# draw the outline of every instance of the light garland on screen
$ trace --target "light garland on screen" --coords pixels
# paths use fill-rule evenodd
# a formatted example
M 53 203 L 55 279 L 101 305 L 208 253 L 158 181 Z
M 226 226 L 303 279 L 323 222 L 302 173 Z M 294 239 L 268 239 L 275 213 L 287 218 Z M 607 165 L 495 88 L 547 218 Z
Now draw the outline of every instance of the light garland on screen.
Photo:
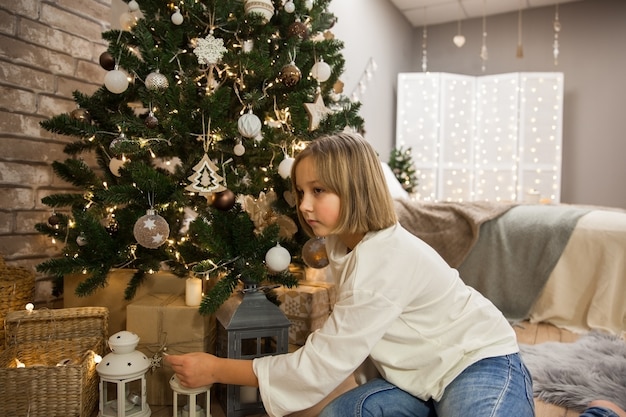
M 560 73 L 532 74 L 516 73 L 485 77 L 430 73 L 401 74 L 398 85 L 399 99 L 396 145 L 411 147 L 419 181 L 416 198 L 427 201 L 527 201 L 531 198 L 545 202 L 556 202 L 560 201 L 561 137 L 563 80 Z
M 370 57 L 362 74 L 356 86 L 352 92 L 350 97 L 353 103 L 360 102 L 368 87 L 370 82 L 373 78 L 378 68 L 378 66 L 373 57 Z
M 553 49 L 554 65 L 557 66 L 558 64 L 558 59 L 560 51 L 559 42 L 559 35 L 561 28 L 561 24 L 559 18 L 559 7 L 558 2 L 555 7 L 555 15 L 553 23 L 554 37 L 553 45 Z
M 482 43 L 480 52 L 481 64 L 481 69 L 483 73 L 486 71 L 486 61 L 488 60 L 487 37 L 487 27 L 485 9 L 485 0 L 483 0 L 483 5 L 482 28 Z

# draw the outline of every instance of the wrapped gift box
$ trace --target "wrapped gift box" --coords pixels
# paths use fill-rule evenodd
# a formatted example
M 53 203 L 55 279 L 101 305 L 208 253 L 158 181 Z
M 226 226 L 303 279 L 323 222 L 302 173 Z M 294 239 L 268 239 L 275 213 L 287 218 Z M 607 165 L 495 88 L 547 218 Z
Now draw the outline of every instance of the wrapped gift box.
M 169 384 L 173 371 L 162 363 L 162 354 L 164 350 L 170 354 L 181 354 L 200 351 L 207 352 L 214 352 L 215 322 L 214 316 L 204 316 L 199 313 L 198 308 L 185 305 L 184 295 L 160 294 L 147 294 L 134 301 L 127 306 L 127 330 L 137 334 L 140 339 L 138 350 L 142 351 L 148 358 L 152 358 L 155 365 L 148 372 L 146 376 L 147 384 L 147 400 L 150 405 L 171 405 L 173 401 L 173 393 Z
M 70 274 L 64 276 L 64 290 L 63 299 L 65 308 L 98 306 L 105 307 L 109 310 L 109 334 L 114 334 L 127 328 L 126 317 L 126 309 L 129 304 L 147 294 L 162 293 L 184 295 L 185 291 L 185 279 L 170 273 L 161 271 L 148 275 L 143 283 L 138 287 L 135 297 L 131 300 L 124 300 L 124 292 L 130 280 L 137 271 L 133 269 L 116 269 L 110 271 L 107 277 L 107 286 L 99 289 L 89 296 L 78 296 L 75 292 L 78 285 L 88 277 L 82 274 Z
M 298 286 L 293 288 L 279 287 L 275 290 L 280 303 L 280 307 L 292 324 L 289 330 L 289 344 L 303 345 L 310 333 L 320 328 L 324 323 L 328 317 L 336 300 L 336 289 L 334 284 L 318 281 L 300 281 Z

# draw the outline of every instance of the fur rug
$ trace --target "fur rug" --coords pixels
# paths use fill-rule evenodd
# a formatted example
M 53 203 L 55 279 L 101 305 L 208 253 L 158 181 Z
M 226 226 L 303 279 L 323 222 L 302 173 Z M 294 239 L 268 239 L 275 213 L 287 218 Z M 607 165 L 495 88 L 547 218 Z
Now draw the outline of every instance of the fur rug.
M 577 410 L 583 410 L 591 400 L 602 399 L 613 401 L 626 410 L 626 342 L 619 337 L 597 332 L 590 332 L 573 343 L 547 342 L 535 345 L 520 344 L 521 355 L 532 375 L 535 396 L 547 402 Z

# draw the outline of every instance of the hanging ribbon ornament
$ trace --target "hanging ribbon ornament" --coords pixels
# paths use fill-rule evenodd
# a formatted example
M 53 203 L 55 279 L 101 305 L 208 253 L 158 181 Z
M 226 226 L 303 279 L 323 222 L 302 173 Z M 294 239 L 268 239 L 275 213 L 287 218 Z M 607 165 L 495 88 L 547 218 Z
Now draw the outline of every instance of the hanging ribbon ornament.
M 215 192 L 216 193 L 224 191 L 227 189 L 220 183 L 224 180 L 218 173 L 218 168 L 211 160 L 208 155 L 209 142 L 209 138 L 205 130 L 200 138 L 203 142 L 204 154 L 201 159 L 193 168 L 194 173 L 188 177 L 188 180 L 192 182 L 184 189 L 188 191 L 197 193 L 205 197 L 210 204 L 213 201 Z M 209 121 L 209 133 L 210 131 L 210 119 Z

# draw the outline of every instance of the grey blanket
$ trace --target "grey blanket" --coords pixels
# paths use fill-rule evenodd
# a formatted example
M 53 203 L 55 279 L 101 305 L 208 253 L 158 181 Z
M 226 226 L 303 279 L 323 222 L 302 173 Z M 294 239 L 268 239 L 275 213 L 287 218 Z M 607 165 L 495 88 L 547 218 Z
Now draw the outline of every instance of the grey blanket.
M 464 282 L 479 291 L 496 305 L 508 319 L 514 321 L 526 318 L 558 261 L 580 217 L 589 211 L 589 208 L 561 205 L 520 205 L 512 208 L 502 215 L 481 225 L 479 238 L 463 262 L 458 269 Z
M 496 218 L 511 208 L 513 204 L 496 203 L 480 201 L 476 202 L 425 202 L 398 198 L 395 202 L 395 209 L 400 223 L 404 228 L 424 241 L 436 250 L 451 267 L 458 268 L 466 257 L 479 237 L 480 226 L 485 222 Z

